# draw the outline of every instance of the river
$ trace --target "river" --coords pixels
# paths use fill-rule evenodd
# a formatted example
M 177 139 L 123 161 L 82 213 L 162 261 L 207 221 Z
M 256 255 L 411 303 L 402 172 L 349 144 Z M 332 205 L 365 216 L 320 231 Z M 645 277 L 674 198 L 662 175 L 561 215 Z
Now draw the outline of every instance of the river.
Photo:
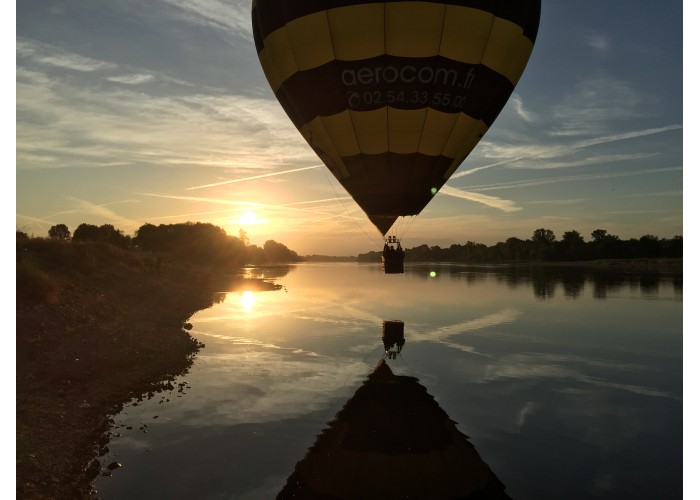
M 356 498 L 438 498 L 450 489 L 469 488 L 464 479 L 486 474 L 513 499 L 673 499 L 682 497 L 683 404 L 683 359 L 682 278 L 677 276 L 559 267 L 516 267 L 409 264 L 404 275 L 384 275 L 377 265 L 346 263 L 308 263 L 295 266 L 245 269 L 248 276 L 276 281 L 281 290 L 232 292 L 191 318 L 192 335 L 206 346 L 197 354 L 190 372 L 173 383 L 173 389 L 133 401 L 114 417 L 113 437 L 102 463 L 122 465 L 94 482 L 101 499 L 271 499 L 294 482 L 342 498 L 341 493 Z M 342 442 L 333 442 L 331 429 L 344 429 Z M 384 378 L 369 375 L 389 368 Z

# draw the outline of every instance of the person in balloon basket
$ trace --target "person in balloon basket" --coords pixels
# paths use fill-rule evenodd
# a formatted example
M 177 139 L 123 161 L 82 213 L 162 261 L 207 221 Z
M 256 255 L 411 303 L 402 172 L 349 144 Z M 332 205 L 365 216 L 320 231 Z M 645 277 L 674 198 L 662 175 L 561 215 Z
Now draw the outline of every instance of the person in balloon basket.
M 391 261 L 402 261 L 405 255 L 405 253 L 401 246 L 400 242 L 398 242 L 396 247 L 387 243 L 385 243 L 383 251 L 383 256 L 387 259 Z

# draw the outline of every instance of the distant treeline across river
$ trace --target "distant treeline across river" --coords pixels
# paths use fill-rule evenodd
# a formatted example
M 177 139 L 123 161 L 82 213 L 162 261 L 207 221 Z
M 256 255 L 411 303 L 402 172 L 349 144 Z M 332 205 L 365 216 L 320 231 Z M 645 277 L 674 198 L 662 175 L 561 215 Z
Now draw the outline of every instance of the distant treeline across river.
M 683 239 L 681 235 L 668 239 L 648 234 L 636 239 L 623 240 L 601 228 L 591 232 L 591 241 L 585 241 L 579 232 L 574 230 L 565 232 L 560 240 L 556 239 L 554 232 L 548 229 L 537 229 L 530 240 L 524 240 L 514 237 L 490 246 L 469 241 L 464 244 L 453 244 L 448 249 L 425 244 L 411 248 L 404 248 L 406 262 L 452 262 L 489 263 L 533 261 L 585 261 L 605 259 L 634 259 L 683 258 Z M 381 260 L 381 251 L 372 251 L 358 256 L 359 262 L 375 262 Z

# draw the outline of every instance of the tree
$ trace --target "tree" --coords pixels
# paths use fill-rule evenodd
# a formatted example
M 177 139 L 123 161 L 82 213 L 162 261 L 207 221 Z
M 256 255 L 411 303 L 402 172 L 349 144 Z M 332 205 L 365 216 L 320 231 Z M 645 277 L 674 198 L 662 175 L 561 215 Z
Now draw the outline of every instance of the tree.
M 48 236 L 52 239 L 54 239 L 66 241 L 70 239 L 71 233 L 68 228 L 65 224 L 58 224 L 51 227 L 48 232 Z
M 135 233 L 134 242 L 138 247 L 144 250 L 155 251 L 164 251 L 167 247 L 167 243 L 163 240 L 162 235 L 163 231 L 159 230 L 159 228 L 152 224 L 146 223 L 139 228 Z
M 239 231 L 239 238 L 243 243 L 246 247 L 250 245 L 250 241 L 246 231 L 242 228 L 240 228 Z
M 541 228 L 535 230 L 531 239 L 532 240 L 531 257 L 537 260 L 551 260 L 555 258 L 556 249 L 553 247 L 556 239 L 555 235 L 552 230 Z
M 641 236 L 638 243 L 639 253 L 639 257 L 652 258 L 657 258 L 661 256 L 662 250 L 662 246 L 657 236 L 648 234 Z
M 81 223 L 75 230 L 73 234 L 73 241 L 99 241 L 100 232 L 98 226 L 90 224 L 85 223 Z
M 548 229 L 541 228 L 533 231 L 532 241 L 536 243 L 543 243 L 550 244 L 555 242 L 556 237 L 552 230 Z
M 105 224 L 99 227 L 91 224 L 81 223 L 76 229 L 73 234 L 73 241 L 100 241 L 121 247 L 126 247 L 131 243 L 131 238 L 124 235 L 122 231 L 115 228 L 110 224 Z
M 566 243 L 567 246 L 572 246 L 579 245 L 585 243 L 583 238 L 578 231 L 572 230 L 563 233 L 562 238 L 562 242 Z
M 572 230 L 563 233 L 561 241 L 559 244 L 561 247 L 561 255 L 563 259 L 568 261 L 584 259 L 586 256 L 586 246 L 583 238 L 578 231 Z
M 595 258 L 620 258 L 624 257 L 624 251 L 623 244 L 618 236 L 608 234 L 607 230 L 599 229 L 595 229 L 591 234 L 593 241 L 589 244 Z
M 528 240 L 522 240 L 518 238 L 514 237 L 510 237 L 505 241 L 505 245 L 507 249 L 507 255 L 508 259 L 513 260 L 523 260 L 528 258 L 530 254 L 530 247 L 532 242 Z
M 119 247 L 125 248 L 129 246 L 131 242 L 131 238 L 123 234 L 123 231 L 117 229 L 111 224 L 104 224 L 98 228 L 98 232 L 99 240 L 112 244 Z
M 662 243 L 664 247 L 664 256 L 669 257 L 678 258 L 683 256 L 683 237 L 676 234 L 672 239 L 668 240 L 664 239 Z
M 591 234 L 592 239 L 593 237 L 593 242 L 597 242 L 595 243 L 601 242 L 606 239 L 607 235 L 607 230 L 601 229 L 595 229 Z
M 273 263 L 294 262 L 298 262 L 300 259 L 297 253 L 291 250 L 284 245 L 273 240 L 269 240 L 265 242 L 263 249 L 265 256 L 268 261 Z

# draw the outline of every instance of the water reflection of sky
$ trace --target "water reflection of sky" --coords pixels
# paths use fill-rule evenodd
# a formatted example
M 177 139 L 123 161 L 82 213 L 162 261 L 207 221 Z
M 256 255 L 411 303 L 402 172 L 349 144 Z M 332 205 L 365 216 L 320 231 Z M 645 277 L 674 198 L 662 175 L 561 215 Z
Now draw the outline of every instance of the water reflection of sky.
M 369 373 L 382 354 L 382 320 L 399 319 L 405 322 L 406 345 L 392 368 L 417 378 L 472 441 L 514 498 L 563 498 L 554 492 L 567 490 L 566 498 L 651 498 L 663 488 L 680 491 L 682 380 L 682 295 L 678 280 L 584 274 L 580 270 L 566 277 L 560 269 L 553 275 L 418 265 L 403 275 L 387 277 L 373 267 L 353 264 L 310 265 L 261 271 L 248 269 L 249 277 L 272 276 L 284 289 L 270 292 L 232 292 L 221 302 L 192 316 L 192 335 L 206 344 L 186 377 L 188 388 L 164 401 L 163 394 L 127 410 L 116 421 L 136 425 L 149 420 L 148 433 L 126 431 L 110 445 L 112 455 L 130 464 L 99 483 L 106 493 L 129 492 L 127 498 L 147 498 L 143 483 L 169 482 L 160 457 L 165 457 L 169 473 L 179 469 L 178 458 L 192 467 L 176 481 L 178 488 L 187 488 L 187 477 L 193 482 L 201 461 L 210 480 L 197 498 L 273 498 L 315 437 Z M 236 471 L 219 471 L 224 464 Z

